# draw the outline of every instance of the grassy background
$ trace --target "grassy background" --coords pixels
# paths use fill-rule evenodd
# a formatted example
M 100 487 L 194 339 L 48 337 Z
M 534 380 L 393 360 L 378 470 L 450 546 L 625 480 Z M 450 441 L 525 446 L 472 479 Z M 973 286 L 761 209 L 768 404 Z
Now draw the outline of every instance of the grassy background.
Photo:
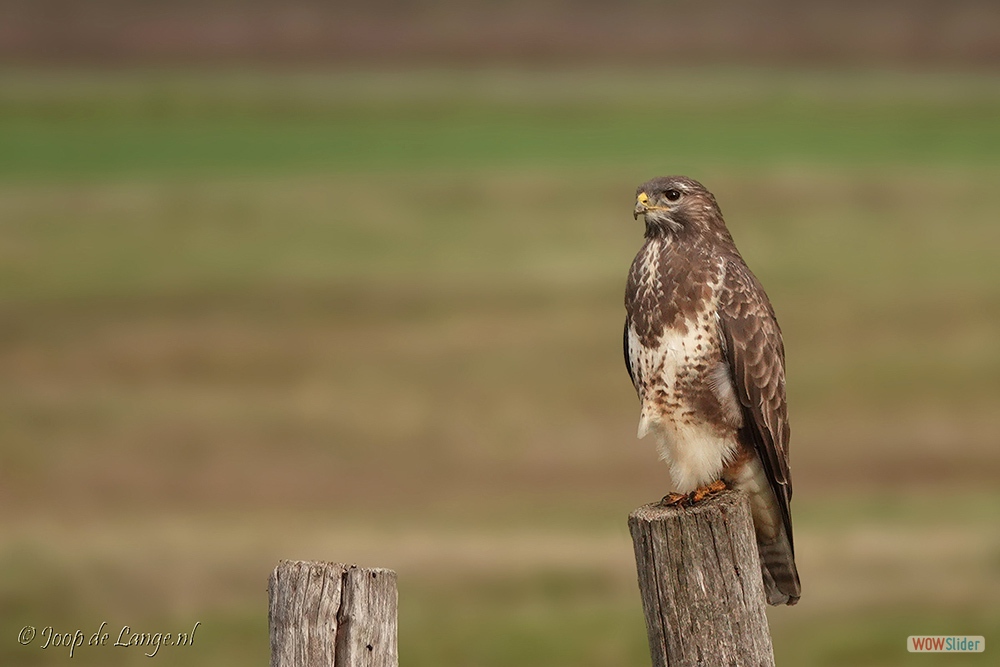
M 715 191 L 743 254 L 767 288 L 785 330 L 793 436 L 796 542 L 805 595 L 799 607 L 769 611 L 778 661 L 797 665 L 949 665 L 956 657 L 906 654 L 909 634 L 982 634 L 992 642 L 1000 629 L 1000 448 L 1000 275 L 995 256 L 1000 243 L 1000 86 L 992 74 L 706 68 L 674 70 L 630 69 L 212 70 L 5 70 L 0 73 L 0 515 L 0 663 L 146 665 L 140 648 L 27 648 L 15 640 L 24 624 L 92 634 L 99 625 L 176 633 L 201 620 L 195 647 L 160 649 L 159 664 L 267 664 L 266 577 L 278 558 L 318 558 L 392 567 L 400 574 L 400 652 L 407 665 L 642 665 L 648 658 L 625 518 L 629 509 L 662 496 L 667 474 L 648 443 L 634 441 L 636 401 L 620 358 L 623 276 L 642 236 L 630 213 L 635 185 L 656 174 L 688 173 Z M 987 665 L 990 648 L 961 662 Z

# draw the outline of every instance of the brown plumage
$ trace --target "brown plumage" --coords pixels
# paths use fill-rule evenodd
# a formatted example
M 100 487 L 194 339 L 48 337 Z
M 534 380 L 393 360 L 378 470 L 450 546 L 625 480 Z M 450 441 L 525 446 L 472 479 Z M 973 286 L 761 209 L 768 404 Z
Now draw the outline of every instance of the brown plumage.
M 635 215 L 645 216 L 645 241 L 632 264 L 626 288 L 625 363 L 641 402 L 639 437 L 654 434 L 662 457 L 668 464 L 674 493 L 688 494 L 719 479 L 732 488 L 743 489 L 749 494 L 768 601 L 772 604 L 795 604 L 801 593 L 794 558 L 790 512 L 791 484 L 788 462 L 789 429 L 785 396 L 784 351 L 781 331 L 764 290 L 741 257 L 727 229 L 714 196 L 698 182 L 683 176 L 655 178 L 637 189 Z

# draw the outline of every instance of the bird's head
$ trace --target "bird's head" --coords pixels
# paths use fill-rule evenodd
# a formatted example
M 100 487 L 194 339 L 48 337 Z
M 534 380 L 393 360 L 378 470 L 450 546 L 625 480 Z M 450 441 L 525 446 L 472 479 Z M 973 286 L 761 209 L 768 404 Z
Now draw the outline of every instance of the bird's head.
M 708 233 L 719 228 L 725 229 L 720 210 L 714 196 L 700 183 L 684 176 L 669 176 L 655 178 L 637 187 L 634 217 L 644 216 L 647 236 L 688 233 Z

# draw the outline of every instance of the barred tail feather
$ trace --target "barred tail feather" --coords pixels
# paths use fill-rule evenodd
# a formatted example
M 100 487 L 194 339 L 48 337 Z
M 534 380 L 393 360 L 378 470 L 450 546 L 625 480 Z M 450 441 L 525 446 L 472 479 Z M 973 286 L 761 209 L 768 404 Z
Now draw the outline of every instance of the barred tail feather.
M 769 484 L 767 475 L 759 458 L 755 456 L 744 464 L 730 469 L 728 479 L 731 487 L 745 491 L 749 497 L 762 571 L 765 591 L 769 604 L 776 605 L 784 604 L 793 605 L 800 599 L 800 583 L 794 559 L 794 553 L 777 499 Z
M 801 595 L 800 583 L 791 546 L 783 527 L 773 539 L 763 539 L 758 533 L 758 550 L 760 556 L 764 587 L 768 603 L 772 605 L 793 605 L 797 603 Z

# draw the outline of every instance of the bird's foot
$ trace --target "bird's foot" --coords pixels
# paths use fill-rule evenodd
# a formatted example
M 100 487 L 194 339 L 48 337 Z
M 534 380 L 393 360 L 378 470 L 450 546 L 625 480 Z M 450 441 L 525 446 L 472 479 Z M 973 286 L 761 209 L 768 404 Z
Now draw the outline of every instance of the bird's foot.
M 675 506 L 683 506 L 687 501 L 689 497 L 688 494 L 682 494 L 671 492 L 662 498 L 660 502 L 661 505 L 670 507 Z
M 706 498 L 726 490 L 728 488 L 725 482 L 721 480 L 717 480 L 707 485 L 699 488 L 690 494 L 691 500 L 691 504 L 695 504 L 700 502 Z
M 714 495 L 727 489 L 729 487 L 721 480 L 717 480 L 707 485 L 700 487 L 687 494 L 681 494 L 672 492 L 662 498 L 660 504 L 664 506 L 673 507 L 681 506 L 684 507 L 690 507 Z

